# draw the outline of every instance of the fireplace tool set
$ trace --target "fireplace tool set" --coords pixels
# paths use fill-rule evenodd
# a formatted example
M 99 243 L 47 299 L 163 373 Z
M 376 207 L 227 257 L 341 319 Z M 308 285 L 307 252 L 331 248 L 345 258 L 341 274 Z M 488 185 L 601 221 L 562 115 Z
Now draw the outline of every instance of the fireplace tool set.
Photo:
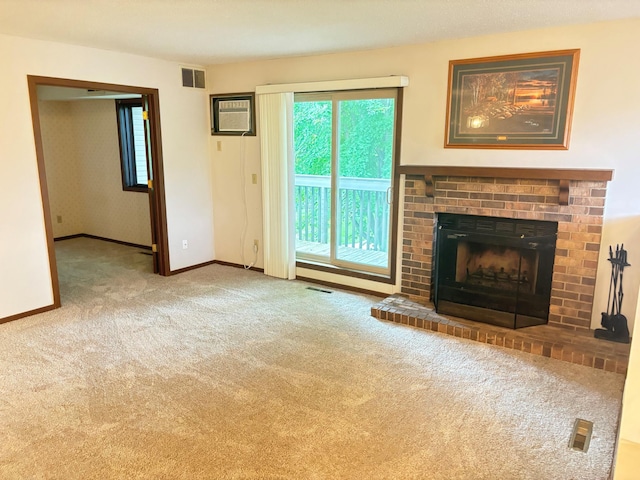
M 612 269 L 607 307 L 608 312 L 602 312 L 601 324 L 603 328 L 594 330 L 594 337 L 622 343 L 630 343 L 628 325 L 626 317 L 620 313 L 624 294 L 623 289 L 623 276 L 624 268 L 631 265 L 627 261 L 627 252 L 624 248 L 624 245 L 616 245 L 615 256 L 611 245 L 609 248 L 609 260 L 611 263 Z

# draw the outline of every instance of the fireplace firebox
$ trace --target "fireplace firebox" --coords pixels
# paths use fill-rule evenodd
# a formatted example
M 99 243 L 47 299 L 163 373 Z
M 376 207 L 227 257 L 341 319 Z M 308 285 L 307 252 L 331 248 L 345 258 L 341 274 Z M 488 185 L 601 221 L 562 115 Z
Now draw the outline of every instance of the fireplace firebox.
M 546 324 L 548 320 L 553 270 L 558 226 L 557 222 L 439 213 L 436 221 L 434 279 L 433 299 L 437 312 L 515 329 L 529 326 Z

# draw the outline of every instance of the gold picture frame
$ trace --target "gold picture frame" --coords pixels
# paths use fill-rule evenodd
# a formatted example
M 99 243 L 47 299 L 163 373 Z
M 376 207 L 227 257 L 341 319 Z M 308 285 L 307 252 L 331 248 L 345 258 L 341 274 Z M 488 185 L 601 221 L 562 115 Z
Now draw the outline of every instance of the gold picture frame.
M 579 59 L 580 49 L 572 49 L 450 61 L 448 86 L 445 148 L 545 149 L 568 149 Z

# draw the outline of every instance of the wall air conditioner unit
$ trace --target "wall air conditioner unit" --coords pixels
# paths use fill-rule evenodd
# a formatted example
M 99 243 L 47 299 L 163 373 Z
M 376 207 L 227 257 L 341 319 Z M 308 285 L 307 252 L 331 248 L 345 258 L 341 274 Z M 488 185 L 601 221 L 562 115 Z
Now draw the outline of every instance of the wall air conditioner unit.
M 212 112 L 212 135 L 243 135 L 255 136 L 255 122 L 254 93 L 245 93 L 210 95 L 211 108 Z
M 205 89 L 205 71 L 191 68 L 181 67 L 182 77 L 182 83 L 183 87 L 198 88 Z

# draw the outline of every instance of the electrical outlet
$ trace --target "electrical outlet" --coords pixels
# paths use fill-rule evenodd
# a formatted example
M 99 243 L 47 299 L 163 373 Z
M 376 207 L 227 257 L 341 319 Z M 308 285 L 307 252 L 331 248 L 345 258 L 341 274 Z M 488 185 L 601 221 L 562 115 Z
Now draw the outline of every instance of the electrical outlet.
M 253 245 L 254 247 L 254 251 L 255 249 L 256 253 L 259 247 L 259 243 L 258 239 L 254 239 Z
M 217 141 L 217 151 L 222 151 L 222 141 Z
M 252 182 L 253 184 L 257 184 L 257 174 L 253 173 L 252 176 Z
M 58 224 L 62 223 L 62 217 L 61 215 L 57 215 L 57 223 L 60 223 Z
M 184 249 L 188 249 L 188 240 L 183 240 L 182 243 L 182 248 Z

